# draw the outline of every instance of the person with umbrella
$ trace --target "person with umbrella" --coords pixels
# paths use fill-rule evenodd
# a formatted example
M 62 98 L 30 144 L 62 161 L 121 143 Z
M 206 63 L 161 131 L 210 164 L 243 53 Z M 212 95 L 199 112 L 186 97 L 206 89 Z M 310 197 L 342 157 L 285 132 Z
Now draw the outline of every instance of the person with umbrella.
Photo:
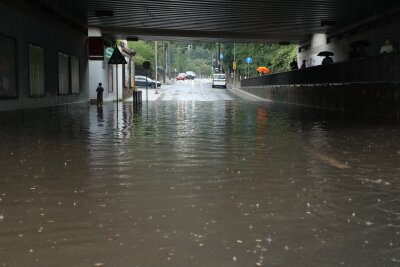
M 270 71 L 267 67 L 263 66 L 261 66 L 257 68 L 257 71 L 262 75 L 268 74 Z
M 318 52 L 318 56 L 322 56 L 326 57 L 322 60 L 322 65 L 326 65 L 334 63 L 333 59 L 334 58 L 330 57 L 334 55 L 334 53 L 329 51 L 324 51 L 319 53 Z

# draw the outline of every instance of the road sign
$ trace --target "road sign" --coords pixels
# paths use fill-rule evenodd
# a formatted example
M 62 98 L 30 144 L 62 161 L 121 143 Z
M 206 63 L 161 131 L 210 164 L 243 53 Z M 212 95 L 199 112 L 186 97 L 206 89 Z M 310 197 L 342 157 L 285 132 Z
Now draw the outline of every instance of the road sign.
M 108 62 L 109 66 L 110 65 L 127 64 L 127 61 L 126 61 L 124 56 L 121 53 L 118 48 L 115 48 Z
M 104 52 L 105 54 L 105 58 L 109 59 L 109 57 L 110 59 L 114 51 L 114 48 L 112 47 L 107 47 Z
M 237 63 L 235 62 L 233 62 L 233 70 L 236 70 L 237 68 Z
M 224 55 L 221 51 L 220 56 L 220 60 L 223 60 L 224 59 Z
M 251 57 L 247 57 L 246 60 L 247 65 L 248 64 L 252 63 L 252 58 Z

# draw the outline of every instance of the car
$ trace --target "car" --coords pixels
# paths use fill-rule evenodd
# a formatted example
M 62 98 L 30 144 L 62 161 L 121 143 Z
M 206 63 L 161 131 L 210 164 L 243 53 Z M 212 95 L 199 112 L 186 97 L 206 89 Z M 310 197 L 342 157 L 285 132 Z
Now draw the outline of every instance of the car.
M 190 79 L 194 80 L 196 76 L 196 74 L 192 71 L 186 71 L 186 79 Z
M 226 75 L 224 74 L 214 74 L 212 84 L 212 88 L 219 87 L 221 87 L 226 88 L 227 86 Z
M 145 76 L 141 76 L 137 75 L 136 77 L 135 75 L 135 86 L 146 86 L 146 78 Z M 156 88 L 156 83 L 157 85 L 157 87 L 159 87 L 161 86 L 161 82 L 153 80 L 152 79 L 147 77 L 147 86 L 151 88 Z
M 176 78 L 177 82 L 179 80 L 185 80 L 186 78 L 186 74 L 184 73 L 179 73 Z

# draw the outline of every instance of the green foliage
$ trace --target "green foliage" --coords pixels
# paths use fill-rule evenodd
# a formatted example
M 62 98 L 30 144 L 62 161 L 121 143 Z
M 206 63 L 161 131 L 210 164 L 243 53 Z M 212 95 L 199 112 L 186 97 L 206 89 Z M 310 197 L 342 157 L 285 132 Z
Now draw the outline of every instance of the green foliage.
M 209 62 L 208 63 L 206 59 L 199 58 L 196 58 L 196 59 L 189 61 L 187 65 L 186 64 L 186 69 L 189 70 L 194 71 L 197 75 L 198 77 L 205 76 L 209 76 L 212 74 L 212 70 L 210 65 Z
M 190 70 L 195 72 L 199 76 L 209 76 L 213 73 L 212 66 L 216 67 L 216 61 L 218 50 L 218 43 L 186 42 L 158 42 L 158 64 L 163 71 L 166 65 L 170 71 L 171 75 L 175 75 L 175 69 L 177 73 Z M 256 44 L 246 44 L 240 43 L 236 45 L 236 60 L 238 69 L 241 74 L 246 75 L 249 67 L 250 76 L 255 76 L 258 74 L 256 70 L 258 66 L 265 66 L 269 68 L 271 73 L 284 71 L 288 71 L 290 62 L 296 57 L 297 49 L 297 45 L 278 45 Z M 141 66 L 145 60 L 149 60 L 154 68 L 155 52 L 155 47 L 154 42 L 146 41 L 138 41 L 136 42 L 128 42 L 128 47 L 136 52 L 135 61 L 137 66 Z M 231 67 L 234 60 L 234 45 L 229 43 L 221 43 L 220 45 L 224 58 L 222 62 L 222 67 L 226 72 L 231 71 Z M 245 60 L 248 56 L 252 57 L 253 63 L 248 65 Z M 192 45 L 193 49 L 189 51 L 188 44 Z
M 297 45 L 283 45 L 251 44 L 236 44 L 236 61 L 239 69 L 242 74 L 247 75 L 247 68 L 249 67 L 250 76 L 256 76 L 257 74 L 256 68 L 260 66 L 264 66 L 270 69 L 271 73 L 275 72 L 279 72 L 286 71 L 290 70 L 289 65 L 293 58 L 296 58 L 297 49 Z M 224 44 L 224 50 L 227 50 L 224 63 L 225 68 L 229 68 L 233 61 L 233 44 Z M 249 66 L 245 61 L 246 57 L 250 57 L 248 56 L 252 57 L 253 61 Z
M 139 40 L 141 41 L 129 42 L 128 43 L 128 47 L 134 51 L 136 52 L 135 61 L 136 65 L 142 65 L 143 62 L 147 60 L 151 62 L 151 65 L 154 65 L 155 55 L 154 46 L 154 42 L 149 42 Z

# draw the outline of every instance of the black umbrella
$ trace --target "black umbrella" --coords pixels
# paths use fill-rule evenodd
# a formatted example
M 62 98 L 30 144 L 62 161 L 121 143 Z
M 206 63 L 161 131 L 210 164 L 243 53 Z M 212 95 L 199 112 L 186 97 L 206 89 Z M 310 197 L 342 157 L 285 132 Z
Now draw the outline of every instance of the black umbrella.
M 353 42 L 349 45 L 353 48 L 358 47 L 365 47 L 370 45 L 370 42 L 367 40 L 358 40 Z
M 316 55 L 319 56 L 332 56 L 335 54 L 333 52 L 327 51 L 324 51 L 320 52 Z

